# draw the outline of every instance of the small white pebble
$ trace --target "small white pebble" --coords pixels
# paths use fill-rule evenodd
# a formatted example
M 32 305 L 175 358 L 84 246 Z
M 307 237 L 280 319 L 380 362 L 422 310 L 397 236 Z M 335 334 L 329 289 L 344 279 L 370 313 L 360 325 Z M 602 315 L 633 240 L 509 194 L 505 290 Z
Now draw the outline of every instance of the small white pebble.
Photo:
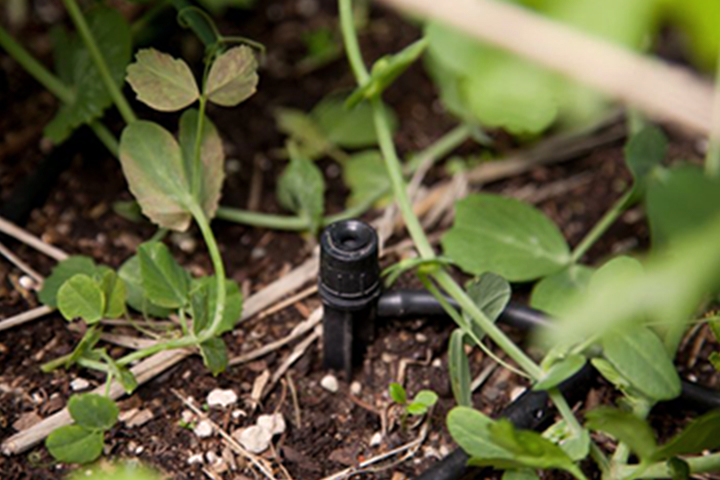
M 212 425 L 206 420 L 201 420 L 193 430 L 196 435 L 200 438 L 206 438 L 212 436 L 213 430 Z
M 206 452 L 205 457 L 205 459 L 209 465 L 214 465 L 222 461 L 222 460 L 213 450 Z
M 89 381 L 83 378 L 77 378 L 72 381 L 71 380 L 70 386 L 73 391 L 78 391 L 87 389 L 90 385 Z
M 286 429 L 286 424 L 282 414 L 278 413 L 273 414 L 265 415 L 260 415 L 257 420 L 257 425 L 262 428 L 266 429 L 268 431 L 273 435 L 282 434 Z
M 441 457 L 445 457 L 450 454 L 450 450 L 448 446 L 446 445 L 441 445 L 439 449 L 439 455 L 440 453 Z
M 233 419 L 238 419 L 241 417 L 247 417 L 247 413 L 244 411 L 240 409 L 236 409 L 232 411 L 232 415 L 231 413 Z
M 353 381 L 350 386 L 350 392 L 355 396 L 361 395 L 360 394 L 362 390 L 362 385 L 361 383 L 357 381 Z
M 513 401 L 519 397 L 526 389 L 525 387 L 519 386 L 515 386 L 511 391 L 510 396 L 510 400 Z
M 371 438 L 369 444 L 371 447 L 375 447 L 379 446 L 382 442 L 382 433 L 380 432 L 376 432 Z
M 139 446 L 135 449 L 135 453 L 136 455 L 140 455 L 144 450 L 144 448 L 141 444 L 141 446 Z
M 338 391 L 339 387 L 337 378 L 333 374 L 328 374 L 321 379 L 320 383 L 321 387 L 330 392 L 334 393 Z
M 421 333 L 417 333 L 415 336 L 415 340 L 419 343 L 425 343 L 428 341 L 428 337 L 425 334 Z
M 35 287 L 35 281 L 30 277 L 26 275 L 24 275 L 19 278 L 19 283 L 23 288 L 28 290 L 36 288 Z
M 181 420 L 184 424 L 188 424 L 192 423 L 195 419 L 195 415 L 192 411 L 188 410 L 183 410 L 181 413 Z
M 191 455 L 188 459 L 187 463 L 190 465 L 197 464 L 203 464 L 204 462 L 204 458 L 202 453 L 199 454 Z
M 238 436 L 235 437 L 245 449 L 252 453 L 259 454 L 268 449 L 273 435 L 267 430 L 257 425 L 253 425 L 240 431 Z
M 225 408 L 236 403 L 238 399 L 237 395 L 234 390 L 228 389 L 213 389 L 208 395 L 206 400 L 208 405 L 211 407 L 216 406 L 223 408 Z
M 437 358 L 433 360 L 431 365 L 436 368 L 442 368 L 442 360 L 439 358 Z

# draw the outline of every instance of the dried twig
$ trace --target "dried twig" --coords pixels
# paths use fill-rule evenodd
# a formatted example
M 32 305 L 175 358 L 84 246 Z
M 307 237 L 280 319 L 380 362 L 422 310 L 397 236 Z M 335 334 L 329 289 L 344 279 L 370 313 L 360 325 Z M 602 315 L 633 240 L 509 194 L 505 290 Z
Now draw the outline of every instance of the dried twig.
M 264 475 L 269 479 L 274 480 L 274 478 L 271 467 L 266 460 L 251 453 L 245 449 L 229 434 L 213 421 L 199 408 L 189 399 L 180 394 L 177 390 L 171 388 L 171 392 L 178 398 L 199 417 L 203 420 L 208 422 L 213 428 L 222 438 L 225 443 L 238 454 L 244 457 L 248 460 Z
M 40 285 L 44 280 L 43 276 L 36 271 L 1 243 L 0 244 L 0 255 L 4 256 L 4 257 L 19 269 L 32 278 Z
M 270 382 L 266 387 L 263 394 L 263 398 L 269 394 L 273 389 L 275 385 L 279 380 L 288 370 L 307 350 L 321 335 L 321 329 L 316 329 L 316 330 L 294 348 L 294 349 L 278 368 L 273 375 Z
M 408 12 L 442 22 L 476 38 L 485 41 L 561 73 L 625 103 L 639 108 L 652 117 L 677 124 L 701 134 L 708 134 L 712 123 L 713 90 L 710 84 L 688 70 L 632 51 L 516 6 L 495 0 L 455 0 L 451 2 L 439 2 L 435 0 L 381 0 L 382 2 Z
M 0 232 L 8 235 L 58 261 L 62 261 L 68 257 L 68 254 L 67 254 L 58 248 L 51 245 L 1 217 L 0 218 Z
M 1 331 L 26 323 L 46 315 L 54 311 L 53 308 L 45 306 L 40 306 L 21 313 L 0 321 L 0 331 Z

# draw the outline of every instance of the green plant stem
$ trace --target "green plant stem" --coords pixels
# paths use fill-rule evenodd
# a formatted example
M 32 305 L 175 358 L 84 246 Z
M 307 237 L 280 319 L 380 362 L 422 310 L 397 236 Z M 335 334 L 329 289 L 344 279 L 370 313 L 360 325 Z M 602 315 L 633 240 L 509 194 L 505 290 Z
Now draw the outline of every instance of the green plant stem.
M 82 366 L 82 367 L 90 369 L 95 370 L 109 374 L 109 369 L 107 365 L 101 362 L 80 357 L 77 361 L 78 365 Z
M 191 191 L 194 198 L 199 198 L 201 183 L 201 177 L 200 172 L 202 168 L 201 161 L 201 156 L 202 136 L 204 125 L 205 112 L 207 102 L 207 98 L 204 94 L 200 96 L 199 105 L 199 111 L 196 129 L 195 145 L 193 150 L 192 179 Z M 208 70 L 207 63 L 205 69 L 206 74 Z
M 616 475 L 612 475 L 613 472 L 618 472 L 622 467 L 626 465 L 631 452 L 627 444 L 623 442 L 620 442 L 617 447 L 611 459 L 611 471 L 610 469 L 611 478 L 621 478 Z M 645 419 L 653 406 L 649 402 L 643 401 L 639 401 L 633 404 L 633 414 L 641 419 Z
M 720 53 L 719 53 L 716 67 L 715 86 L 713 102 L 713 113 L 707 152 L 705 160 L 705 171 L 708 176 L 714 177 L 720 175 L 720 97 Z
M 446 156 L 465 142 L 472 135 L 472 127 L 466 123 L 462 123 L 445 134 L 429 146 L 414 156 L 405 164 L 404 171 L 405 175 L 410 175 L 421 165 L 427 161 L 436 162 Z
M 370 78 L 369 74 L 365 65 L 359 45 L 351 0 L 339 0 L 339 18 L 341 26 L 341 31 L 347 57 L 354 75 L 359 86 L 363 86 Z
M 595 225 L 591 230 L 574 249 L 571 255 L 571 263 L 577 263 L 583 256 L 619 217 L 630 205 L 630 201 L 633 195 L 633 189 L 630 189 L 619 199 L 612 206 Z
M 129 124 L 136 120 L 135 115 L 126 99 L 114 81 L 110 73 L 108 66 L 78 5 L 76 0 L 64 0 L 65 6 L 94 62 L 99 71 L 105 87 L 113 100 L 125 122 Z
M 0 46 L 5 50 L 36 80 L 45 88 L 63 103 L 69 104 L 75 101 L 75 93 L 68 87 L 56 76 L 35 59 L 31 54 L 18 43 L 0 26 Z M 114 136 L 106 127 L 96 120 L 89 123 L 90 127 L 98 138 L 115 157 L 118 157 L 119 145 L 117 140 Z
M 618 478 L 673 478 L 666 462 L 657 462 L 647 466 L 635 465 L 624 465 L 618 469 Z M 691 474 L 695 475 L 700 474 L 720 471 L 720 452 L 703 456 L 689 457 L 682 457 L 681 459 L 687 462 Z

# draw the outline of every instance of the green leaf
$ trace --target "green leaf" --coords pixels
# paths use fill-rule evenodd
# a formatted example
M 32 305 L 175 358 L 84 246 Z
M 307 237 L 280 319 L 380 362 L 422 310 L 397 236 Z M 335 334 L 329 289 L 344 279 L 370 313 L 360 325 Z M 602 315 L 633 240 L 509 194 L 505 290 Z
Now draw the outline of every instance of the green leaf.
M 471 408 L 459 406 L 451 410 L 448 415 L 446 420 L 448 429 L 455 442 L 469 455 L 474 458 L 512 458 L 511 454 L 495 443 L 490 433 L 489 427 L 493 425 L 494 421 L 480 412 Z
M 580 461 L 586 458 L 590 451 L 591 439 L 588 429 L 581 429 L 577 435 L 570 426 L 563 419 L 554 424 L 542 434 L 542 435 L 561 447 L 570 458 L 574 461 Z
M 182 153 L 186 176 L 192 184 L 196 176 L 200 176 L 196 181 L 200 187 L 195 199 L 196 203 L 200 205 L 208 219 L 212 219 L 216 213 L 221 195 L 222 186 L 225 178 L 224 165 L 225 157 L 221 139 L 214 124 L 206 116 L 203 120 L 203 128 L 201 136 L 200 153 L 200 164 L 201 170 L 196 172 L 194 168 L 194 159 L 199 113 L 196 109 L 188 109 L 183 114 L 180 120 L 179 133 L 179 142 Z
M 707 177 L 699 167 L 689 165 L 685 165 L 657 173 L 648 184 L 646 205 L 653 243 L 659 245 L 675 242 L 683 237 L 708 225 L 720 214 L 720 179 Z
M 127 394 L 132 393 L 137 388 L 138 384 L 137 380 L 130 370 L 117 364 L 112 357 L 103 350 L 101 352 L 101 356 L 108 367 L 109 373 L 113 376 L 115 380 L 119 382 Z
M 73 101 L 62 105 L 54 117 L 46 127 L 43 134 L 57 145 L 67 139 L 73 130 L 102 116 L 105 109 L 112 105 L 112 100 L 104 85 L 99 71 L 84 44 L 77 34 L 68 35 L 63 30 L 57 29 L 54 35 L 54 40 L 60 47 L 55 57 L 55 68 L 74 93 Z M 131 57 L 131 36 L 129 26 L 122 15 L 116 10 L 101 6 L 96 6 L 88 11 L 86 15 L 87 24 L 95 40 L 96 45 L 106 62 L 111 77 L 118 87 L 122 85 L 125 69 Z
M 57 295 L 58 307 L 61 313 L 65 319 L 71 321 L 76 318 L 82 318 L 86 323 L 90 324 L 95 323 L 102 319 L 105 307 L 105 300 L 103 292 L 97 282 L 92 278 L 85 274 L 76 274 L 65 282 L 59 290 Z
M 627 444 L 631 450 L 637 454 L 641 460 L 649 460 L 653 454 L 656 448 L 656 442 L 654 433 L 646 421 L 631 413 L 622 411 L 611 407 L 600 407 L 596 409 L 586 413 L 587 423 L 588 428 L 598 431 L 602 431 L 609 434 L 618 440 Z
M 509 284 L 503 277 L 491 272 L 486 272 L 474 280 L 467 282 L 466 287 L 467 294 L 490 321 L 495 323 L 509 302 L 511 295 L 511 288 Z M 473 331 L 475 338 L 473 338 L 474 343 L 485 338 L 486 333 L 467 312 L 463 311 L 462 315 L 468 327 Z
M 343 148 L 365 148 L 377 145 L 377 138 L 373 116 L 372 106 L 367 103 L 362 103 L 351 109 L 345 107 L 346 96 L 342 94 L 334 94 L 326 97 L 314 107 L 310 114 L 311 119 L 317 124 L 318 128 L 324 135 L 328 142 Z M 397 122 L 394 114 L 389 108 L 385 108 L 385 112 L 392 131 L 396 130 Z
M 216 278 L 213 276 L 208 276 L 193 280 L 190 294 L 193 319 L 193 333 L 198 334 L 210 325 L 216 308 L 217 288 Z M 236 282 L 226 279 L 225 285 L 226 289 L 226 300 L 221 323 L 217 335 L 233 330 L 235 324 L 239 319 L 242 313 L 243 299 L 242 294 Z
M 494 272 L 504 277 L 509 281 L 527 281 L 554 273 L 565 267 L 570 262 L 570 254 L 568 246 L 560 232 L 554 224 L 538 210 L 517 200 L 488 194 L 475 194 L 467 197 L 456 204 L 456 217 L 454 225 L 442 238 L 442 244 L 446 255 L 468 273 L 479 274 L 489 271 Z
M 390 198 L 390 182 L 381 153 L 375 150 L 369 150 L 352 155 L 343 167 L 343 179 L 345 184 L 350 190 L 350 195 L 347 200 L 347 206 L 350 207 L 360 205 L 364 205 L 372 199 L 378 199 L 375 203 L 384 203 L 383 199 L 378 198 L 385 192 L 385 199 Z
M 55 308 L 57 307 L 57 295 L 58 291 L 65 282 L 76 274 L 84 274 L 88 276 L 92 276 L 97 272 L 97 267 L 95 263 L 90 257 L 82 256 L 71 256 L 66 259 L 59 262 L 52 270 L 51 275 L 46 278 L 41 289 L 38 294 L 38 298 L 44 305 Z
M 155 304 L 163 307 L 176 309 L 184 307 L 188 301 L 188 297 L 190 280 L 189 275 L 173 258 L 167 247 L 159 242 L 148 242 L 141 245 L 138 249 L 138 256 L 140 264 L 143 288 L 147 298 Z
M 653 461 L 663 460 L 682 455 L 698 454 L 706 450 L 715 450 L 720 448 L 720 437 L 717 432 L 720 431 L 720 410 L 715 410 L 693 420 L 686 428 L 667 443 L 659 448 L 652 456 Z
M 602 339 L 603 355 L 623 377 L 629 381 L 631 386 L 649 398 L 656 401 L 669 400 L 679 395 L 681 390 L 681 382 L 673 363 L 664 345 L 658 336 L 647 327 L 639 326 L 629 326 L 620 330 L 606 334 Z
M 110 319 L 118 318 L 124 315 L 126 311 L 125 305 L 126 299 L 126 289 L 124 281 L 112 270 L 105 272 L 100 281 L 100 286 L 105 298 L 105 308 L 103 316 Z
M 91 431 L 77 425 L 70 425 L 61 427 L 53 431 L 47 438 L 45 443 L 46 447 L 50 453 L 56 460 L 66 463 L 88 463 L 94 461 L 101 455 L 103 448 L 103 432 Z
M 708 71 L 714 71 L 718 56 L 718 49 L 720 45 L 720 34 L 714 20 L 720 16 L 720 4 L 712 0 L 688 0 L 681 2 L 666 0 L 662 2 L 666 14 L 674 27 L 679 30 L 689 45 L 689 52 L 695 64 Z
M 464 332 L 459 329 L 455 329 L 451 335 L 448 351 L 448 366 L 452 390 L 456 401 L 459 406 L 472 407 L 472 402 L 471 380 L 469 361 L 464 348 Z
M 360 87 L 354 91 L 347 101 L 347 106 L 351 108 L 355 106 L 364 99 L 370 99 L 379 97 L 383 92 L 423 54 L 427 45 L 427 39 L 421 38 L 403 49 L 402 51 L 396 54 L 384 56 L 374 63 L 371 70 L 369 79 Z
M 688 462 L 682 459 L 678 458 L 670 458 L 666 463 L 669 472 L 671 476 L 672 480 L 688 480 L 690 477 L 691 470 Z
M 140 260 L 136 254 L 124 262 L 118 271 L 119 277 L 124 281 L 126 288 L 126 301 L 132 308 L 144 314 L 166 319 L 173 311 L 172 309 L 164 308 L 152 303 L 147 296 L 143 285 Z
M 291 159 L 289 164 L 278 179 L 277 194 L 278 200 L 283 207 L 299 215 L 307 222 L 308 228 L 312 233 L 316 233 L 321 225 L 324 209 L 324 200 L 325 183 L 322 173 L 314 163 L 291 146 Z
M 73 365 L 81 358 L 88 358 L 92 350 L 100 339 L 101 332 L 97 326 L 95 325 L 87 329 L 87 330 L 67 360 L 64 365 L 66 369 Z M 44 372 L 50 371 L 43 368 Z
M 138 100 L 159 111 L 171 112 L 185 108 L 199 99 L 200 93 L 192 71 L 184 60 L 175 58 L 152 48 L 140 49 L 136 54 L 136 61 L 127 68 L 127 80 L 137 95 Z
M 191 221 L 190 206 L 193 202 L 191 191 L 191 184 L 186 172 L 180 146 L 169 132 L 155 122 L 137 120 L 124 128 L 120 142 L 120 159 L 123 171 L 129 185 L 130 190 L 140 205 L 144 214 L 159 226 L 180 231 L 187 230 Z
M 501 480 L 540 480 L 540 477 L 533 470 L 529 469 L 510 469 L 512 470 L 507 470 L 502 474 Z
M 89 468 L 78 469 L 71 473 L 68 479 L 73 480 L 162 480 L 163 477 L 157 472 L 141 464 L 136 460 L 130 460 L 120 463 L 114 463 L 104 462 L 100 465 Z
M 211 372 L 215 376 L 216 376 L 225 370 L 228 363 L 228 359 L 226 346 L 222 339 L 218 337 L 214 337 L 204 342 L 200 345 L 200 349 L 204 364 Z
M 398 383 L 394 382 L 389 385 L 389 392 L 390 396 L 394 402 L 400 405 L 405 405 L 407 402 L 407 397 L 405 389 Z
M 117 422 L 119 410 L 114 401 L 107 397 L 92 393 L 85 393 L 87 394 L 73 395 L 68 402 L 68 409 L 74 421 L 80 426 L 93 431 L 103 431 L 111 429 Z
M 330 143 L 314 120 L 306 113 L 296 109 L 284 108 L 280 108 L 275 111 L 275 117 L 279 132 L 280 131 L 291 137 L 292 141 L 296 143 L 301 153 L 310 159 L 313 160 L 323 155 L 332 148 L 332 144 Z
M 575 374 L 585 365 L 586 361 L 585 357 L 581 355 L 571 355 L 552 365 L 550 369 L 544 373 L 543 377 L 538 380 L 533 386 L 534 391 L 548 390 L 557 386 Z
M 630 382 L 618 372 L 612 364 L 603 358 L 592 358 L 591 363 L 596 370 L 607 380 L 616 387 L 621 390 L 625 391 L 630 388 Z
M 242 102 L 255 93 L 258 81 L 257 68 L 257 61 L 250 47 L 242 45 L 231 48 L 216 58 L 210 69 L 205 87 L 205 93 L 210 101 L 218 105 L 229 107 L 235 106 Z
M 427 412 L 429 408 L 436 404 L 438 397 L 436 393 L 430 390 L 421 390 L 407 407 L 407 412 L 411 415 L 423 415 Z
M 132 222 L 137 223 L 144 221 L 145 219 L 142 214 L 141 208 L 138 203 L 134 200 L 127 201 L 117 201 L 113 202 L 112 207 L 114 212 L 118 215 Z
M 559 316 L 568 311 L 570 308 L 586 290 L 593 272 L 592 268 L 581 265 L 573 264 L 567 268 L 541 279 L 533 288 L 530 300 L 530 306 L 554 316 Z
M 634 180 L 634 189 L 637 195 L 643 195 L 645 188 L 646 179 L 657 166 L 661 165 L 667 154 L 668 140 L 660 129 L 652 125 L 648 125 L 633 135 L 626 144 L 624 148 L 624 153 L 625 161 L 633 176 Z

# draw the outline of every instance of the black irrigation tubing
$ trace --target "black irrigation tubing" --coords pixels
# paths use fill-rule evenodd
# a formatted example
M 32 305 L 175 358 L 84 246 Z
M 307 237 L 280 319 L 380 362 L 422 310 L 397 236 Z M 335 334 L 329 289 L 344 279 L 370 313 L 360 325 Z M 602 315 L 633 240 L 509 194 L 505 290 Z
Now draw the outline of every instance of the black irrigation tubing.
M 412 290 L 395 290 L 381 295 L 378 304 L 378 317 L 411 318 L 421 316 L 446 316 L 441 304 L 429 292 Z M 546 392 L 537 392 L 528 390 L 507 406 L 500 416 L 509 419 L 517 428 L 541 431 L 550 426 L 554 418 L 554 409 L 550 403 Z M 417 477 L 416 480 L 464 480 L 486 478 L 492 469 L 467 467 L 469 457 L 462 449 L 458 448 Z M 676 405 L 702 413 L 720 407 L 720 392 L 688 381 L 682 381 L 682 394 L 676 399 L 666 403 Z M 545 313 L 522 305 L 510 303 L 497 321 L 524 330 L 531 330 L 539 326 L 548 325 L 551 320 Z M 560 385 L 560 390 L 571 405 L 583 400 L 597 377 L 597 373 L 590 364 L 586 364 L 579 372 Z M 452 299 L 447 299 L 453 306 L 458 307 Z

